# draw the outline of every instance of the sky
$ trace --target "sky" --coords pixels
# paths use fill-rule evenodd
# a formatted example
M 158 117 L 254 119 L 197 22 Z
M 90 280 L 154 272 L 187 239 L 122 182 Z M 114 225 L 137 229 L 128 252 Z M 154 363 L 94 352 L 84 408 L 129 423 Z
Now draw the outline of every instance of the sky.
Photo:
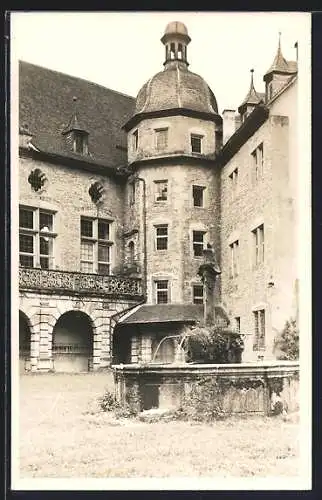
M 13 64 L 19 59 L 85 79 L 135 97 L 142 85 L 157 72 L 163 70 L 164 48 L 160 40 L 169 21 L 181 21 L 186 25 L 192 40 L 188 47 L 189 69 L 203 77 L 215 93 L 220 113 L 225 109 L 237 109 L 248 92 L 250 81 L 250 69 L 254 68 L 254 80 L 256 91 L 264 92 L 263 76 L 272 63 L 277 50 L 278 38 L 280 31 L 283 56 L 289 60 L 296 60 L 295 41 L 299 46 L 299 67 L 303 50 L 310 42 L 310 14 L 297 12 L 260 13 L 184 12 L 136 12 L 77 12 L 31 11 L 31 12 L 11 12 L 11 60 Z

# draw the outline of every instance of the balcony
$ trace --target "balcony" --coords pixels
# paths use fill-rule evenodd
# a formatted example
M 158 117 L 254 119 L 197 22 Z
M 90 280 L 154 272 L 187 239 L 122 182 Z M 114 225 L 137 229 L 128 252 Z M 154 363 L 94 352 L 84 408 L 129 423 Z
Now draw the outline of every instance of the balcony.
M 108 297 L 110 298 L 139 300 L 143 298 L 142 280 L 138 278 L 133 278 L 110 275 L 103 275 L 64 271 L 33 268 L 21 268 L 19 270 L 19 289 L 22 291 L 35 291 L 43 293 L 64 294 L 82 296 L 96 296 L 104 298 Z

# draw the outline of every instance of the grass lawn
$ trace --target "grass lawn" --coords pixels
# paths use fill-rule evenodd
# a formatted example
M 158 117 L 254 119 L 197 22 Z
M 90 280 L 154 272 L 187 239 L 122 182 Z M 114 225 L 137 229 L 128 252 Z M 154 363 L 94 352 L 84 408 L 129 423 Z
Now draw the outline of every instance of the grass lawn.
M 49 374 L 23 375 L 20 380 L 20 478 L 58 478 L 81 477 L 85 478 L 199 476 L 235 477 L 296 476 L 298 472 L 298 424 L 283 421 L 280 417 L 270 418 L 259 417 L 245 418 L 234 418 L 209 425 L 180 422 L 145 423 L 134 420 L 117 421 L 107 413 L 100 412 L 97 403 L 97 398 L 103 394 L 105 388 L 112 389 L 113 382 L 110 373 L 94 374 Z

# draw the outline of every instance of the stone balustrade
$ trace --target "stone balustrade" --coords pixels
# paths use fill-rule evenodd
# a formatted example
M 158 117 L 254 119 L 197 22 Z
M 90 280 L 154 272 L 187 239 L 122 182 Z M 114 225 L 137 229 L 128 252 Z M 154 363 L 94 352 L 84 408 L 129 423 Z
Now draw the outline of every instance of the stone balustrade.
M 110 297 L 139 300 L 143 297 L 142 280 L 138 278 L 132 278 L 120 276 L 92 274 L 66 271 L 41 269 L 35 268 L 19 268 L 19 287 L 20 291 L 35 291 L 43 293 L 49 293 L 75 295 Z

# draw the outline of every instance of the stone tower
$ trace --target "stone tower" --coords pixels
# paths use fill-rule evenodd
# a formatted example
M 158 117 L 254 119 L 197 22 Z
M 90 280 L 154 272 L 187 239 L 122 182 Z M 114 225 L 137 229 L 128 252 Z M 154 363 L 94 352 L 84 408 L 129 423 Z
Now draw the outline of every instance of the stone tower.
M 161 40 L 165 47 L 164 69 L 149 79 L 138 92 L 134 113 L 124 127 L 128 135 L 128 166 L 132 174 L 128 180 L 125 231 L 125 257 L 139 264 L 146 286 L 147 304 L 158 304 L 175 303 L 179 304 L 202 303 L 202 285 L 198 271 L 208 242 L 219 256 L 220 194 L 220 173 L 216 169 L 214 161 L 215 152 L 222 146 L 222 121 L 214 94 L 203 78 L 188 69 L 187 47 L 191 40 L 185 25 L 179 22 L 171 22 L 166 28 Z

